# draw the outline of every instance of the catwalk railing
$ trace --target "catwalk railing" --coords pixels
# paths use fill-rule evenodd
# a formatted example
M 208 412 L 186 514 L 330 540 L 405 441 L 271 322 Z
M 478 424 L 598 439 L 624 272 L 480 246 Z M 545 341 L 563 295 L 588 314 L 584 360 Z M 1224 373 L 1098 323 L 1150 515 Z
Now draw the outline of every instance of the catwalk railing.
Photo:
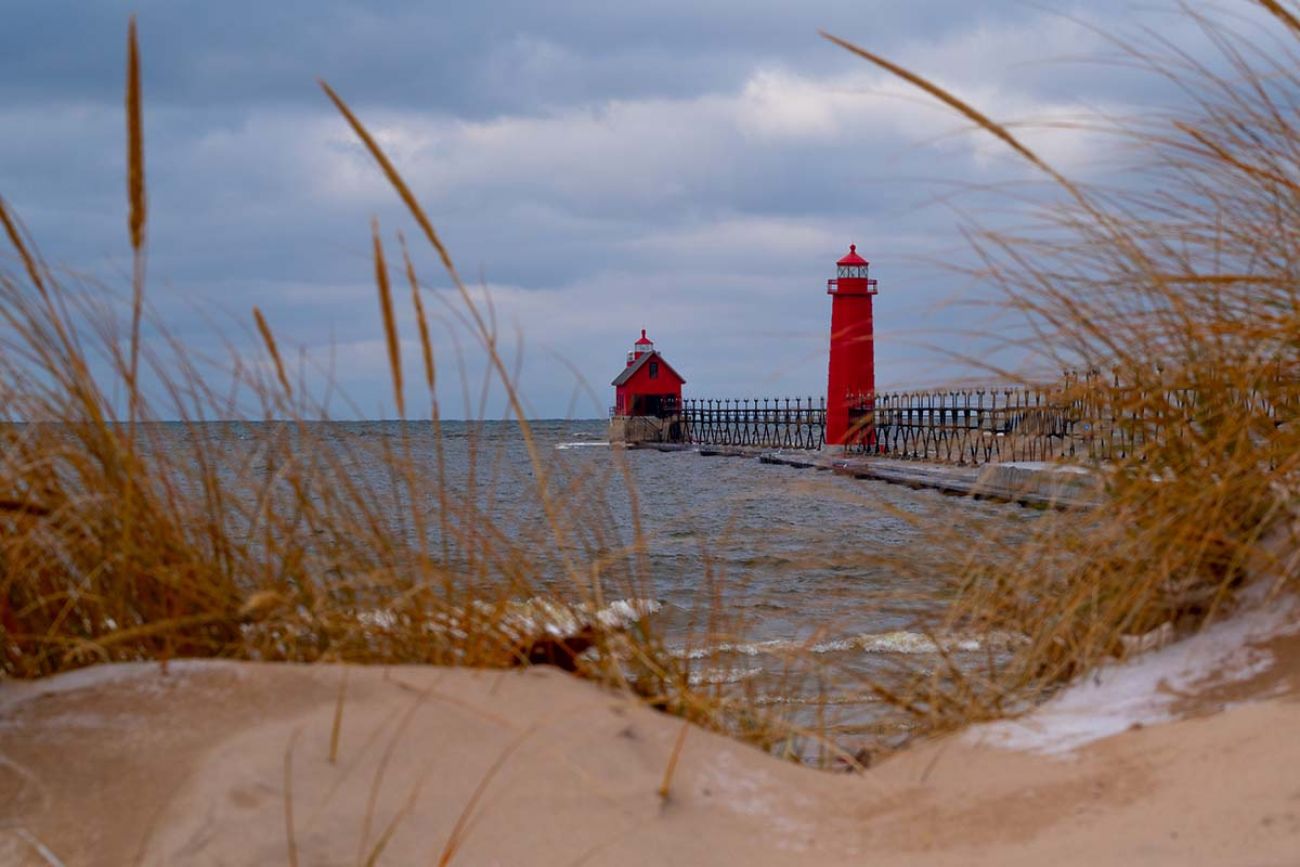
M 859 399 L 850 413 L 859 423 L 846 452 L 963 465 L 1016 461 L 1048 461 L 1064 458 L 1101 458 L 1117 444 L 1113 427 L 1099 425 L 1080 402 L 1063 400 L 1063 394 L 1032 388 L 1006 388 L 888 393 Z M 1121 450 L 1125 441 L 1121 435 L 1118 440 Z
M 680 410 L 681 429 L 686 442 L 703 445 L 738 446 L 811 450 L 820 448 L 824 442 L 825 422 L 825 400 L 809 398 L 766 398 L 729 400 L 691 399 L 683 401 Z
M 1058 387 L 1012 387 L 884 393 L 852 400 L 849 414 L 855 425 L 846 452 L 972 466 L 1000 462 L 1065 460 L 1084 464 L 1138 458 L 1154 445 L 1198 432 L 1213 424 L 1215 413 L 1250 414 L 1278 425 L 1297 416 L 1297 388 L 1271 388 L 1267 391 L 1217 390 L 1214 407 L 1207 406 L 1202 391 L 1191 388 L 1128 385 L 1095 376 L 1067 376 Z M 825 444 L 826 402 L 821 399 L 761 399 L 733 400 L 685 400 L 680 407 L 681 439 L 691 444 L 813 450 Z
M 1140 458 L 1152 447 L 1204 431 L 1222 414 L 1253 415 L 1277 425 L 1296 416 L 1296 389 L 1270 389 L 1268 396 L 1256 391 L 1232 390 L 1215 391 L 1214 407 L 1207 404 L 1202 391 L 1191 388 L 1131 386 L 1101 381 L 1098 377 L 1081 379 L 1067 377 L 1063 385 L 1055 388 L 1014 387 L 895 393 L 860 398 L 851 413 L 861 420 L 847 452 L 965 465 L 1018 461 L 1069 461 L 1084 464 Z

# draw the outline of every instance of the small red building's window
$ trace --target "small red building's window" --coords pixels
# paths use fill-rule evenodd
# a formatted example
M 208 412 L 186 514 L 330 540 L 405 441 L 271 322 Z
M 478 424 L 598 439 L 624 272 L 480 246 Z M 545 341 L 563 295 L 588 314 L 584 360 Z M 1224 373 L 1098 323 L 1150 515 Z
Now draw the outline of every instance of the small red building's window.
M 659 368 L 658 362 L 652 361 L 648 364 L 649 370 L 649 378 L 654 379 L 658 378 Z

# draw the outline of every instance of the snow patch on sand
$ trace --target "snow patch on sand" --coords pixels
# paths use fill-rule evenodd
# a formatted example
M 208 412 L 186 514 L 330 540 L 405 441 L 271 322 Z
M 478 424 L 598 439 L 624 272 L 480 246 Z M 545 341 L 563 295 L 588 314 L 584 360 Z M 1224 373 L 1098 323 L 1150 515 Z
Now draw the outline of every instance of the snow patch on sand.
M 180 659 L 168 661 L 165 673 L 159 662 L 127 662 L 95 665 L 62 673 L 34 681 L 20 682 L 11 681 L 0 686 L 0 709 L 8 709 L 36 697 L 64 694 L 111 684 L 137 683 L 137 692 L 142 686 L 153 692 L 161 692 L 172 688 L 178 680 L 195 671 L 219 669 L 226 670 L 237 676 L 244 676 L 239 662 L 210 659 Z
M 807 841 L 814 836 L 814 827 L 801 816 L 795 815 L 795 810 L 802 812 L 813 805 L 807 796 L 781 786 L 766 772 L 741 766 L 728 751 L 719 751 L 709 758 L 704 766 L 700 777 L 703 789 L 713 792 L 722 805 L 734 813 L 757 818 L 778 835 L 777 847 L 788 850 L 801 851 L 808 849 Z
M 972 727 L 963 736 L 969 743 L 1062 756 L 1080 747 L 1137 726 L 1173 720 L 1175 702 L 1189 694 L 1215 686 L 1247 680 L 1269 669 L 1275 660 L 1269 651 L 1249 645 L 1300 631 L 1300 603 L 1295 596 L 1245 610 L 1186 639 L 1122 663 L 1104 666 L 1025 716 Z

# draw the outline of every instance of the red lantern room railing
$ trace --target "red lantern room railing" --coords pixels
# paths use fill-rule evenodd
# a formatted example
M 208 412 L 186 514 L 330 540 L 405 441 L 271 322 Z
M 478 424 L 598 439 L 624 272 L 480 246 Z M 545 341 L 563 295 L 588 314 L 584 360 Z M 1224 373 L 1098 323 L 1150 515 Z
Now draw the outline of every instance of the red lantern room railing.
M 827 295 L 878 295 L 877 280 L 869 278 L 869 262 L 856 253 L 856 245 L 851 245 L 850 252 L 837 262 L 837 277 L 827 281 Z M 845 285 L 840 286 L 840 280 L 847 281 Z

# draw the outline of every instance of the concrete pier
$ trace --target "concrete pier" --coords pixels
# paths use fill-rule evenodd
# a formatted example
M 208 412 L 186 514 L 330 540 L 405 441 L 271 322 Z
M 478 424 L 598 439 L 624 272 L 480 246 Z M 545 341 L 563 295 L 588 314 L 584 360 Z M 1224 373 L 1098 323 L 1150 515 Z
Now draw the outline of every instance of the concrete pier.
M 740 447 L 642 443 L 638 447 L 668 451 L 694 451 L 702 457 L 724 456 L 754 459 L 765 464 L 829 471 L 844 475 L 942 491 L 950 494 L 1012 502 L 1028 506 L 1067 509 L 1087 509 L 1102 505 L 1104 498 L 1104 482 L 1101 473 L 1083 467 L 1041 462 L 1017 462 L 967 467 L 873 457 L 848 456 L 828 451 L 777 451 Z
M 876 458 L 831 460 L 831 469 L 835 472 L 922 488 L 931 488 L 954 494 L 1014 502 L 1029 506 L 1082 509 L 1100 506 L 1103 500 L 1103 486 L 1100 476 L 1082 468 L 1044 463 L 1022 463 L 990 464 L 979 467 L 963 467 Z

